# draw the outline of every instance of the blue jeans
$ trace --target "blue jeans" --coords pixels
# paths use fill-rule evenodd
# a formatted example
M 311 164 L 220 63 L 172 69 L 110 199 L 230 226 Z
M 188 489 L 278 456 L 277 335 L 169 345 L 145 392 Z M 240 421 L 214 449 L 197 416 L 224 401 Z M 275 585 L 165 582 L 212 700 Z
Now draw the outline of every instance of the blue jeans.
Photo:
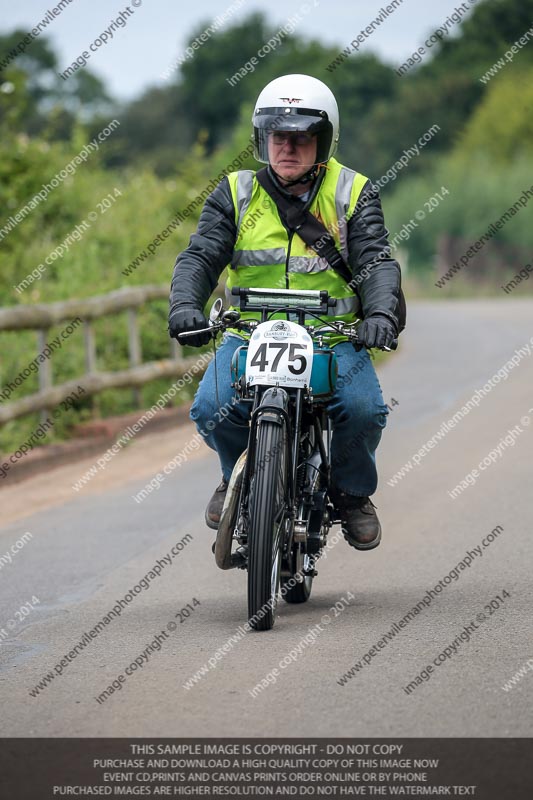
M 389 411 L 384 403 L 379 382 L 368 352 L 364 349 L 357 353 L 348 341 L 335 346 L 339 369 L 337 388 L 327 407 L 333 430 L 331 454 L 333 486 L 349 494 L 364 497 L 372 495 L 378 486 L 375 454 Z M 250 404 L 236 401 L 230 378 L 230 366 L 233 353 L 244 342 L 241 338 L 227 333 L 216 355 L 216 375 L 218 386 L 218 402 L 215 378 L 214 358 L 209 364 L 195 396 L 190 415 L 207 445 L 218 453 L 224 478 L 229 480 L 236 461 L 248 444 Z

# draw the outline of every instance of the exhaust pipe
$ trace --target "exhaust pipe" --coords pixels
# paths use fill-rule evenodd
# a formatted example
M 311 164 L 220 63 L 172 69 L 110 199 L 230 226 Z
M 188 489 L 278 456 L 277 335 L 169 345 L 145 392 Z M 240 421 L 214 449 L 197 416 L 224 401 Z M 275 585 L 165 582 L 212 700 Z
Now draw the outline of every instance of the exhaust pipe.
M 231 553 L 233 538 L 233 533 L 236 525 L 242 481 L 246 462 L 247 450 L 245 450 L 239 458 L 234 467 L 229 483 L 219 525 L 217 531 L 214 553 L 217 566 L 221 569 L 226 570 L 241 566 L 245 563 L 242 555 L 238 553 Z

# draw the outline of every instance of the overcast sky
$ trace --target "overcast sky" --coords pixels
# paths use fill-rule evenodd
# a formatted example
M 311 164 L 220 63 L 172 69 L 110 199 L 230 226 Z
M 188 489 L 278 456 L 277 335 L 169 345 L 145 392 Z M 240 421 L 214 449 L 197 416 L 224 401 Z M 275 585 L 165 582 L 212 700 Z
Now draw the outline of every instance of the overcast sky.
M 73 0 L 46 29 L 58 52 L 61 71 L 71 64 L 101 32 L 106 30 L 122 11 L 129 7 L 132 13 L 128 16 L 126 26 L 115 31 L 112 40 L 92 54 L 89 61 L 90 69 L 104 80 L 111 94 L 120 99 L 128 99 L 138 95 L 145 87 L 166 83 L 160 76 L 185 49 L 188 35 L 201 21 L 209 25 L 214 18 L 226 11 L 233 5 L 237 7 L 224 26 L 240 20 L 252 11 L 260 10 L 266 13 L 276 29 L 284 25 L 289 17 L 299 13 L 301 19 L 295 33 L 344 48 L 377 16 L 390 0 L 369 0 L 362 2 L 343 0 L 307 0 L 309 12 L 302 12 L 303 0 L 276 0 L 266 3 L 255 0 L 202 0 L 198 2 L 171 0 L 94 0 Z M 442 25 L 459 3 L 454 0 L 405 0 L 361 46 L 360 52 L 375 52 L 392 64 L 403 63 L 431 31 Z M 12 0 L 0 0 L 0 30 L 5 33 L 18 26 L 29 32 L 56 4 L 57 0 L 25 0 L 17 3 Z M 243 63 L 253 54 L 243 53 Z M 458 26 L 453 25 L 452 35 L 457 34 Z

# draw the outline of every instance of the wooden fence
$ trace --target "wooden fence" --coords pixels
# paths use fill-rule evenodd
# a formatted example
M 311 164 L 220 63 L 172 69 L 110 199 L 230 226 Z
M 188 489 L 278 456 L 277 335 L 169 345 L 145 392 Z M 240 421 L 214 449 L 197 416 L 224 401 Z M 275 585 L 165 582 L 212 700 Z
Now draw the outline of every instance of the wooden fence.
M 105 295 L 79 300 L 71 300 L 49 304 L 40 304 L 0 308 L 0 331 L 37 330 L 37 356 L 45 349 L 51 327 L 65 321 L 73 322 L 80 319 L 79 332 L 83 331 L 85 352 L 85 372 L 77 378 L 59 385 L 53 385 L 51 364 L 49 358 L 38 364 L 39 391 L 35 394 L 10 402 L 0 404 L 0 424 L 37 411 L 45 412 L 61 403 L 82 383 L 87 396 L 93 396 L 105 390 L 113 388 L 132 387 L 136 392 L 144 384 L 161 377 L 178 378 L 185 374 L 198 359 L 182 357 L 181 348 L 175 340 L 169 340 L 169 359 L 143 363 L 140 332 L 138 322 L 138 308 L 151 301 L 168 298 L 169 290 L 167 286 L 148 285 L 140 287 L 123 288 Z M 93 320 L 121 312 L 128 313 L 129 369 L 112 372 L 97 371 L 97 349 Z M 137 405 L 140 405 L 140 395 L 136 394 Z

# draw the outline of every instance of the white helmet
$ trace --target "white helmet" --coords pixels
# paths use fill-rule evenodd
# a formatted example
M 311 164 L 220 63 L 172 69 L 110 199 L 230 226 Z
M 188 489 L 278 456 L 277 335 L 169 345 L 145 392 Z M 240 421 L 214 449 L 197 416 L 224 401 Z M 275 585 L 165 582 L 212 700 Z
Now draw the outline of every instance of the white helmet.
M 268 133 L 275 130 L 284 131 L 305 132 L 317 135 L 317 145 L 316 164 L 325 163 L 335 153 L 339 138 L 339 115 L 337 103 L 332 92 L 322 81 L 308 75 L 292 74 L 273 79 L 261 92 L 256 103 L 252 119 L 254 132 L 255 158 L 260 162 L 269 163 L 268 152 Z

